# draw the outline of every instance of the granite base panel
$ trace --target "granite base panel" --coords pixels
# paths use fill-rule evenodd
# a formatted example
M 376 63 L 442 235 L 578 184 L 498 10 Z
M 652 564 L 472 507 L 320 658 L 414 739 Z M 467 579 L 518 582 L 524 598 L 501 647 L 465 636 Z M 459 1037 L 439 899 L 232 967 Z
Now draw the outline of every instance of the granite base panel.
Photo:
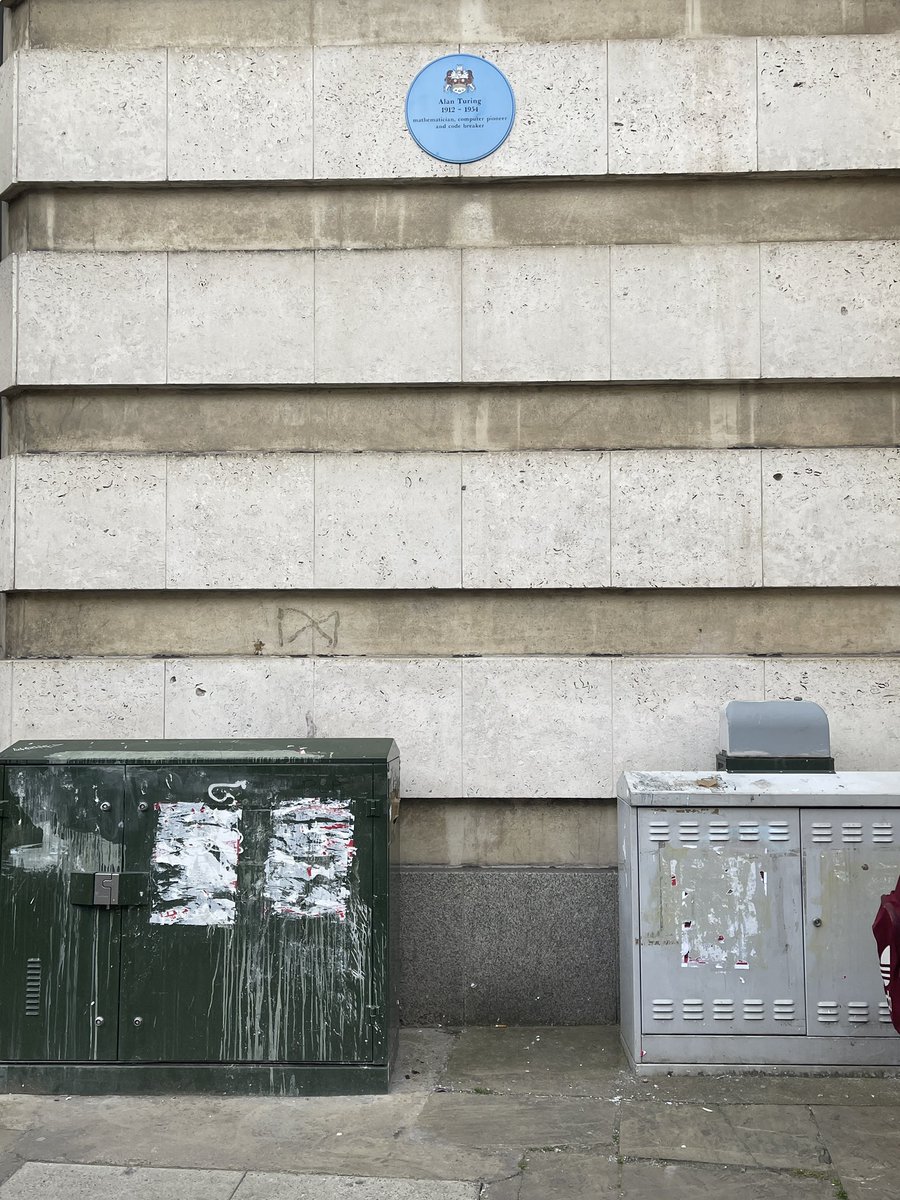
M 402 1023 L 409 1025 L 515 1024 L 606 1024 L 618 1020 L 617 873 L 615 869 L 402 867 L 395 870 L 399 948 L 399 988 Z

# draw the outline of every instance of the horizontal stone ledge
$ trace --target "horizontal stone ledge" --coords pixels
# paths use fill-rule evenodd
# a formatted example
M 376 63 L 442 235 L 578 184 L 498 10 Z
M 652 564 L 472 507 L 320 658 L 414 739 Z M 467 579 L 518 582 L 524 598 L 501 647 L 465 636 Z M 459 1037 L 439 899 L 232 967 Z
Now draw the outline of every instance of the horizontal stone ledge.
M 503 0 L 499 3 L 473 5 L 469 0 L 420 0 L 415 4 L 399 4 L 394 0 L 360 0 L 339 4 L 332 0 L 186 0 L 31 0 L 26 6 L 19 0 L 2 0 L 28 16 L 31 46 L 54 48 L 144 49 L 170 45 L 198 48 L 236 48 L 318 44 L 367 45 L 476 40 L 499 43 L 538 40 L 568 41 L 584 39 L 702 37 L 722 35 L 813 35 L 895 32 L 900 26 L 895 0 L 750 0 L 737 4 L 730 0 L 637 0 L 631 3 L 599 4 L 594 0 L 570 0 L 564 5 L 550 5 L 544 0 Z
M 889 239 L 900 237 L 900 175 L 850 175 L 844 177 L 612 180 L 445 184 L 272 187 L 77 188 L 26 191 L 9 208 L 9 242 L 14 250 L 105 251 L 482 248 L 534 245 L 677 244 Z
M 832 381 L 813 384 L 791 383 L 590 385 L 357 388 L 337 389 L 71 388 L 23 390 L 8 401 L 7 447 L 11 453 L 418 451 L 591 450 L 684 448 L 831 447 L 893 446 L 900 443 L 900 385 L 893 383 Z
M 502 655 L 648 656 L 769 655 L 895 655 L 900 644 L 900 588 L 712 589 L 693 590 L 448 592 L 309 592 L 121 593 L 21 592 L 8 594 L 6 613 L 7 654 L 15 658 L 60 658 L 86 656 L 317 656 L 424 657 Z

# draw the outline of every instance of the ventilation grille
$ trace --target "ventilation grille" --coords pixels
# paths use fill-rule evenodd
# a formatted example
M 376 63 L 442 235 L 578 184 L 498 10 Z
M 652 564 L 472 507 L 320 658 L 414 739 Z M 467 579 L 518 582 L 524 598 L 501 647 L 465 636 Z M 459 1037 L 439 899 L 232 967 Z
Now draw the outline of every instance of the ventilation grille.
M 879 1005 L 879 1011 L 878 1019 L 880 1023 L 886 1023 L 890 1024 L 892 1021 L 889 1004 L 886 998 Z
M 711 1001 L 711 1013 L 707 1010 L 705 1001 L 701 998 L 685 998 L 680 1001 L 680 1019 L 685 1022 L 703 1022 L 711 1017 L 713 1022 L 733 1022 L 738 1016 L 745 1022 L 759 1023 L 771 1018 L 776 1021 L 789 1022 L 797 1020 L 796 1001 L 791 999 L 779 999 L 772 1002 L 771 1012 L 767 1011 L 767 1001 L 760 998 L 748 998 L 737 1002 L 731 998 L 716 998 Z M 652 1018 L 656 1021 L 672 1021 L 676 1019 L 678 1002 L 670 998 L 657 998 L 652 1001 Z M 837 1004 L 833 1016 L 829 1020 L 837 1020 Z
M 674 1001 L 670 999 L 658 999 L 653 1001 L 652 1008 L 652 1015 L 654 1020 L 666 1021 L 670 1021 L 674 1019 Z
M 839 1021 L 840 1006 L 838 1002 L 826 1001 L 819 1001 L 817 1008 L 817 1018 L 820 1023 L 833 1024 Z
M 786 843 L 793 840 L 789 821 L 776 819 L 768 822 L 753 820 L 730 821 L 721 817 L 714 817 L 706 821 L 690 818 L 674 822 L 660 818 L 649 820 L 647 827 L 647 838 L 650 843 L 660 844 L 668 842 L 677 842 L 690 848 L 695 847 L 704 839 L 713 844 L 723 843 L 736 840 L 745 843 L 754 843 L 767 840 L 774 843 Z M 891 841 L 889 826 L 885 840 Z M 829 836 L 815 840 L 831 840 L 828 824 Z
M 704 1003 L 702 999 L 684 999 L 682 1002 L 682 1016 L 685 1021 L 702 1021 L 704 1018 Z
M 37 958 L 29 958 L 26 964 L 25 995 L 25 1016 L 40 1016 L 41 1012 L 42 970 L 41 960 Z
M 878 845 L 893 844 L 895 840 L 893 822 L 880 820 L 872 822 L 870 827 L 860 821 L 843 821 L 840 826 L 840 841 L 844 844 L 862 844 L 866 839 L 866 831 L 870 829 L 872 843 Z M 835 841 L 837 833 L 834 823 L 829 821 L 818 821 L 811 824 L 813 843 L 827 844 Z
M 796 1017 L 796 1010 L 795 1001 L 788 999 L 775 1000 L 773 1003 L 773 1013 L 775 1021 L 793 1021 Z

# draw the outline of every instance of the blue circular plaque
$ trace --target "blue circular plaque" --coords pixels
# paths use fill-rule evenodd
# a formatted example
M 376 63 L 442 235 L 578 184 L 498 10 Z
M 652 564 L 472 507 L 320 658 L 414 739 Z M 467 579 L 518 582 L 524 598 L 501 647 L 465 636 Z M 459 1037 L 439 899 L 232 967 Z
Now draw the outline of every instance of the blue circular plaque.
M 435 60 L 421 70 L 410 86 L 406 102 L 406 121 L 409 132 L 421 149 L 439 161 L 461 164 L 479 161 L 497 150 L 511 131 L 515 113 L 515 100 L 509 82 L 498 68 L 480 57 L 458 53 Z

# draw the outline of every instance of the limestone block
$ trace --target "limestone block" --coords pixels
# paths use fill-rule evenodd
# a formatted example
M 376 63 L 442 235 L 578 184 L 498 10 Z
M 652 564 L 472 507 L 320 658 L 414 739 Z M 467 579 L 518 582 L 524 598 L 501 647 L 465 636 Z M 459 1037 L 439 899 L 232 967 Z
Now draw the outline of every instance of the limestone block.
M 618 451 L 611 456 L 611 529 L 612 585 L 619 587 L 754 587 L 762 584 L 760 477 L 759 451 L 748 450 Z
M 165 586 L 165 460 L 159 455 L 20 455 L 16 472 L 16 582 L 19 589 L 157 589 Z
M 900 573 L 900 450 L 892 448 L 867 448 L 863 449 L 767 450 L 762 451 L 763 516 L 765 535 L 763 546 L 764 580 L 767 586 L 853 587 L 870 586 L 896 586 Z
M 3 195 L 17 179 L 17 118 L 18 55 L 13 55 L 0 65 L 0 195 Z
M 308 49 L 169 53 L 168 143 L 168 172 L 171 180 L 291 180 L 312 178 L 312 50 Z
M 460 527 L 461 523 L 460 459 L 457 455 L 372 453 L 363 455 L 322 454 L 317 456 L 315 482 L 315 587 L 322 589 L 459 587 L 461 583 Z
M 165 664 L 165 737 L 177 738 L 267 737 L 286 738 L 310 736 L 313 707 L 313 659 L 247 658 L 206 658 L 169 660 Z
M 900 242 L 850 241 L 768 244 L 761 246 L 761 306 L 762 376 L 775 378 L 864 376 L 894 376 L 900 371 Z
M 460 252 L 447 249 L 380 251 L 329 251 L 316 254 L 315 298 L 316 308 L 316 381 L 322 383 L 371 383 L 458 382 L 460 378 Z
M 169 260 L 168 382 L 182 384 L 280 384 L 313 382 L 313 258 L 310 252 L 234 252 L 171 254 Z
M 109 385 L 160 384 L 166 381 L 166 257 L 163 253 L 107 254 L 58 252 L 19 255 L 18 315 L 18 383 L 25 385 Z
M 609 542 L 609 456 L 594 452 L 573 453 L 548 451 L 538 455 L 523 453 L 468 454 L 462 456 L 463 503 L 463 586 L 474 588 L 510 587 L 515 588 L 605 587 L 610 583 Z
M 12 690 L 12 662 L 8 660 L 0 660 L 0 737 L 3 747 L 9 746 L 12 741 L 11 712 Z
M 15 522 L 15 486 L 17 457 L 8 456 L 0 460 L 0 592 L 12 591 L 14 586 Z
M 739 658 L 680 657 L 676 658 L 628 658 L 612 660 L 614 759 L 614 780 L 625 770 L 697 770 L 706 774 L 715 769 L 715 757 L 718 750 L 720 708 L 731 700 L 764 700 L 763 661 Z
M 755 377 L 759 375 L 759 249 L 752 245 L 625 245 L 611 247 L 611 354 L 613 379 L 705 379 Z
M 615 174 L 746 172 L 756 169 L 756 40 L 747 38 L 705 38 L 688 40 L 634 40 L 609 42 L 609 171 Z
M 438 161 L 419 149 L 405 126 L 405 101 L 408 88 L 419 71 L 435 59 L 454 51 L 456 46 L 387 45 L 375 46 L 344 46 L 318 47 L 314 53 L 314 93 L 315 135 L 314 172 L 316 179 L 415 178 L 458 178 L 459 166 Z
M 463 795 L 468 797 L 585 798 L 613 796 L 610 661 L 597 658 L 508 658 L 463 659 Z
M 311 455 L 259 454 L 172 456 L 168 462 L 166 586 L 176 588 L 282 589 L 311 587 L 313 582 L 313 460 Z
M 18 254 L 10 254 L 0 262 L 0 392 L 5 391 L 16 383 L 16 356 L 18 309 Z
M 510 135 L 500 148 L 482 161 L 461 166 L 463 177 L 570 175 L 598 175 L 607 172 L 607 59 L 605 42 L 546 43 L 463 46 L 463 52 L 485 58 L 505 74 L 515 94 L 516 116 Z
M 103 52 L 30 50 L 19 53 L 18 114 L 18 180 L 25 182 L 83 181 L 102 182 L 165 181 L 166 175 L 166 51 L 114 53 Z
M 609 246 L 537 247 L 463 251 L 462 260 L 463 309 L 463 379 L 468 382 L 560 381 L 608 379 L 610 367 L 609 340 Z
M 900 168 L 900 37 L 891 35 L 761 39 L 759 43 L 759 170 L 805 171 Z
M 315 659 L 315 724 L 317 737 L 391 737 L 397 742 L 401 756 L 401 790 L 404 797 L 457 797 L 461 795 L 461 661 L 442 659 Z
M 798 699 L 814 701 L 822 706 L 829 718 L 832 752 L 837 770 L 896 771 L 900 760 L 900 662 L 895 658 L 849 658 L 823 659 L 770 659 L 765 662 L 766 699 Z
M 11 739 L 48 738 L 159 738 L 163 736 L 163 686 L 165 667 L 164 662 L 136 659 L 73 659 L 69 660 L 17 660 L 12 663 L 12 704 Z

